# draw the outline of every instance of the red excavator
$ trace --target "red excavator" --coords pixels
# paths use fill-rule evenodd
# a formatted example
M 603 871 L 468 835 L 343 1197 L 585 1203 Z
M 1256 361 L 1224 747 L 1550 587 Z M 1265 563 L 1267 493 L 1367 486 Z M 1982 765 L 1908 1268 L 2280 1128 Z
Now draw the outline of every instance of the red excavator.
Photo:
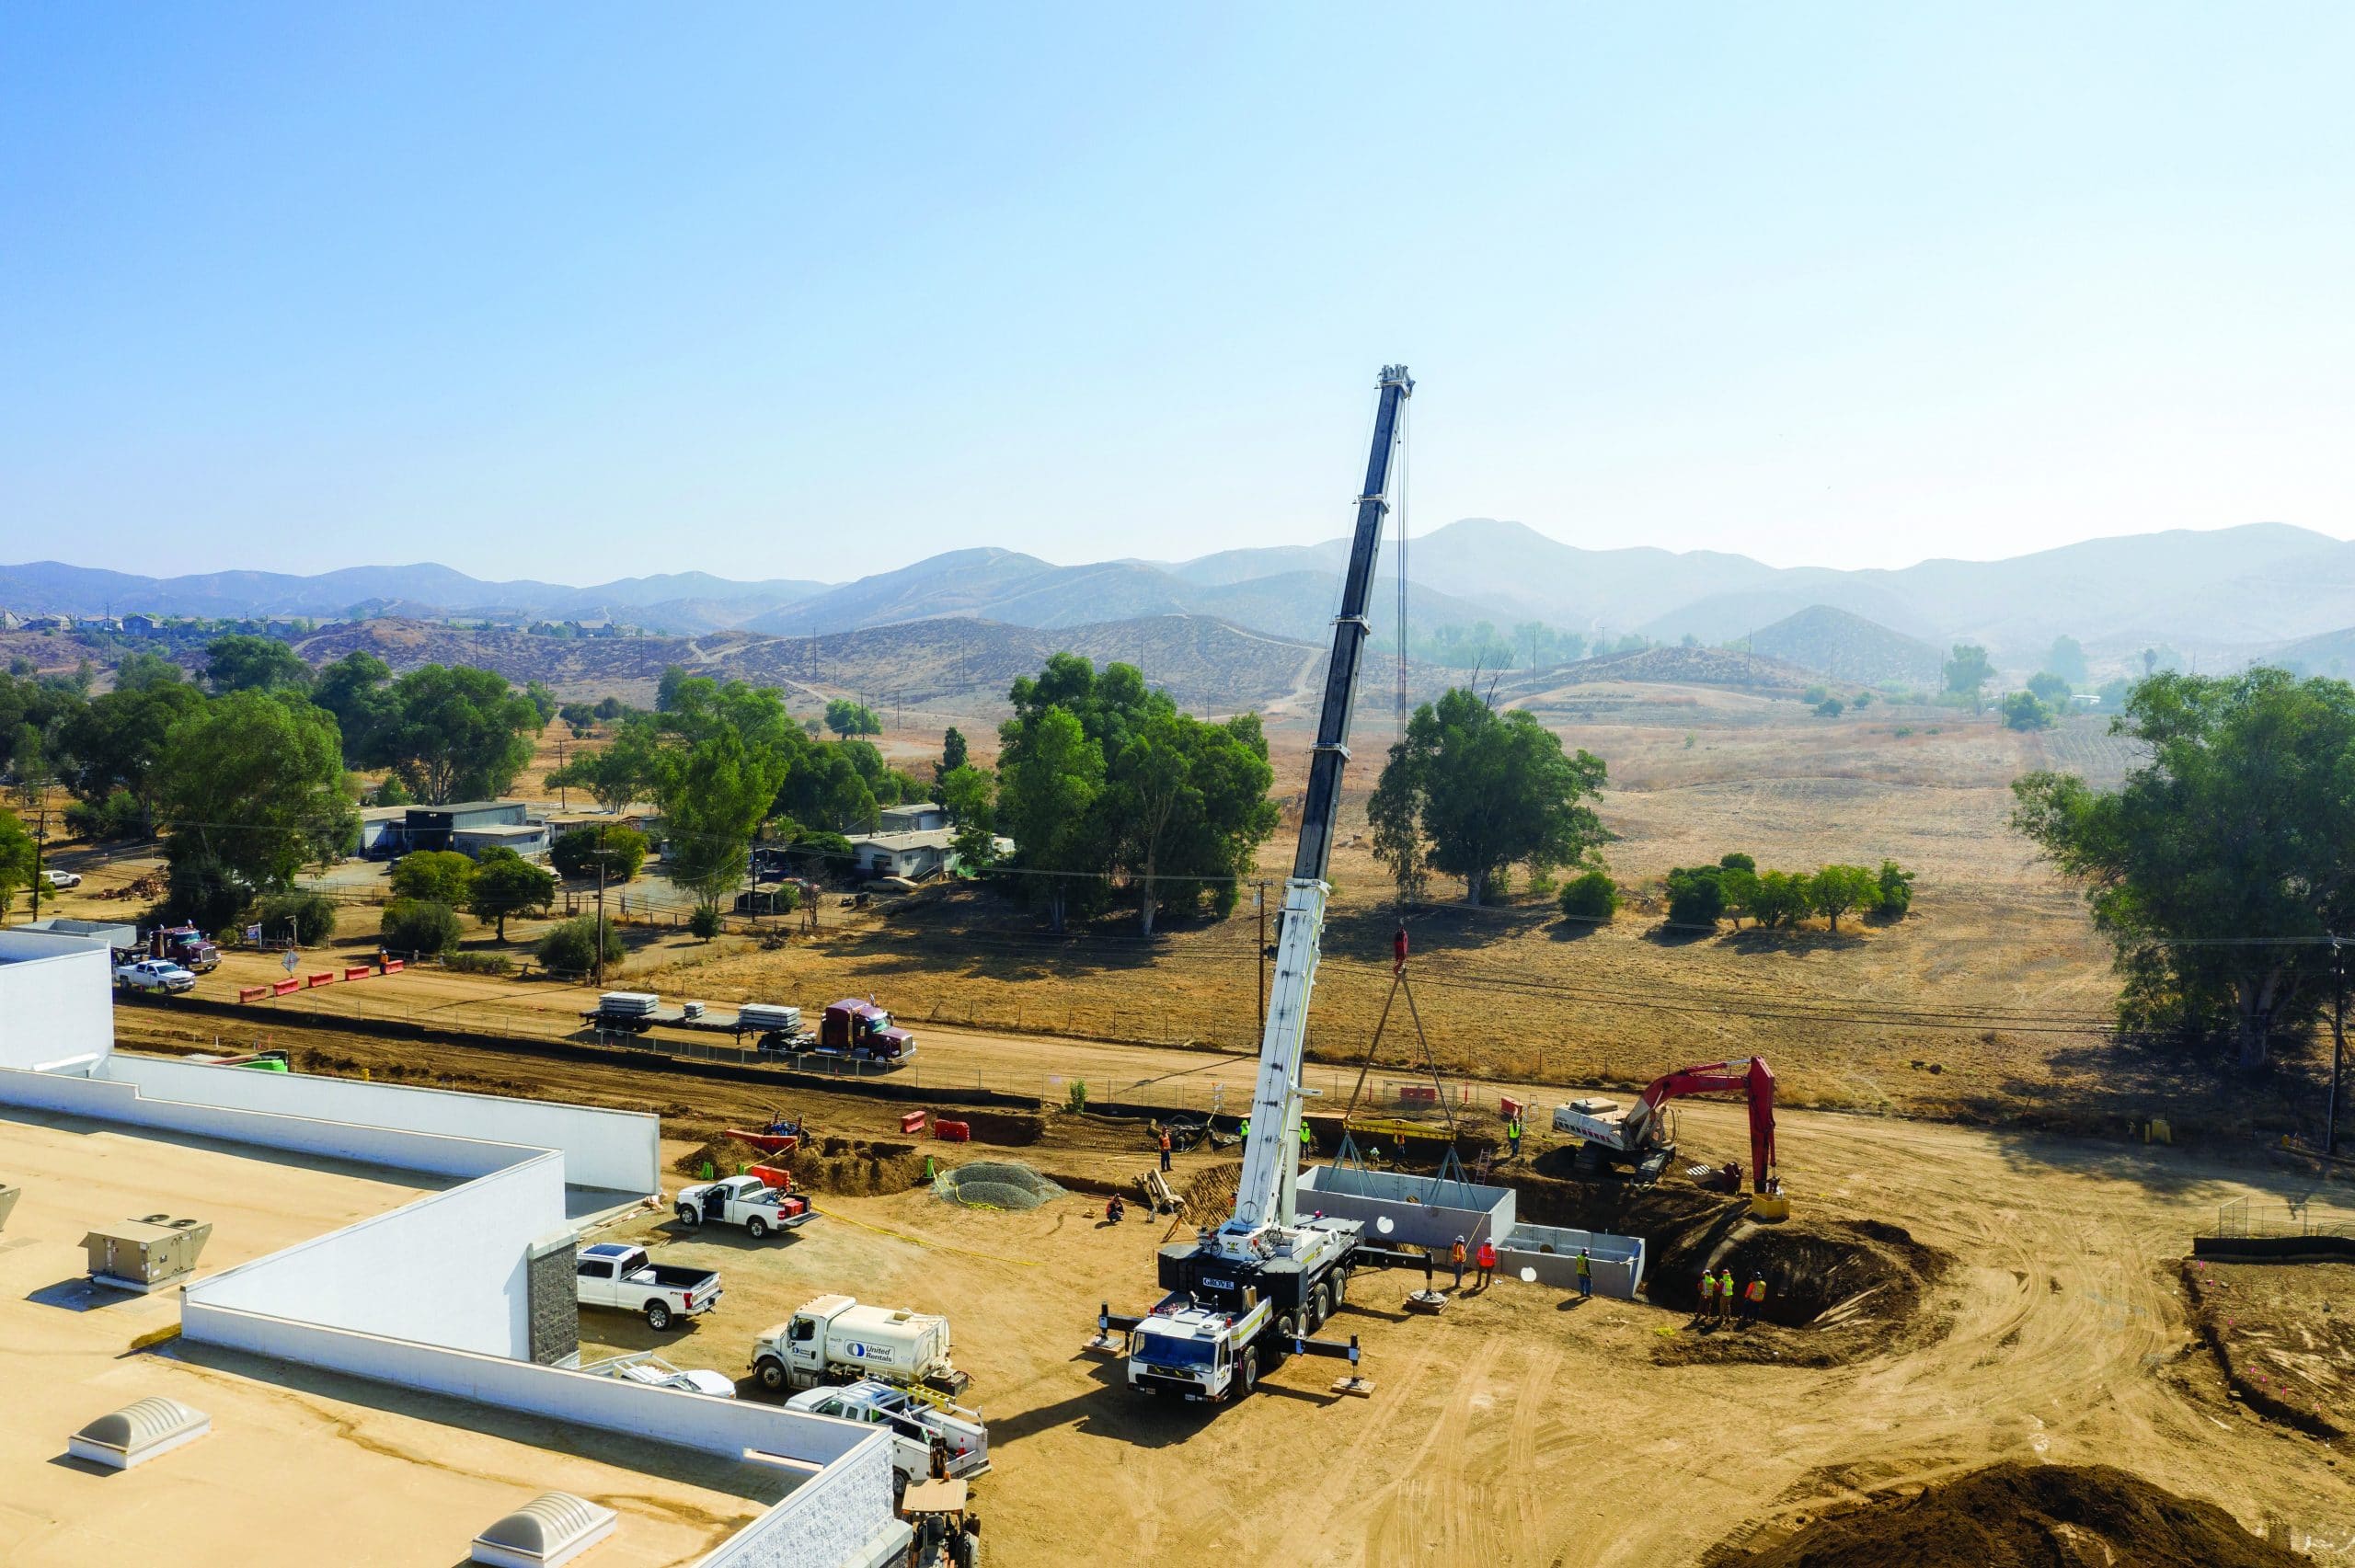
M 1555 1108 L 1554 1128 L 1581 1139 L 1573 1167 L 1581 1173 L 1597 1173 L 1613 1162 L 1633 1165 L 1637 1181 L 1655 1181 L 1673 1156 L 1675 1145 L 1671 1116 L 1663 1109 L 1668 1101 L 1681 1097 L 1729 1093 L 1741 1094 L 1748 1104 L 1752 1148 L 1752 1191 L 1762 1197 L 1778 1197 L 1774 1123 L 1774 1075 L 1763 1059 L 1755 1057 L 1686 1068 L 1660 1078 L 1647 1087 L 1632 1106 L 1606 1097 L 1589 1097 Z M 1739 1171 L 1732 1185 L 1739 1190 Z

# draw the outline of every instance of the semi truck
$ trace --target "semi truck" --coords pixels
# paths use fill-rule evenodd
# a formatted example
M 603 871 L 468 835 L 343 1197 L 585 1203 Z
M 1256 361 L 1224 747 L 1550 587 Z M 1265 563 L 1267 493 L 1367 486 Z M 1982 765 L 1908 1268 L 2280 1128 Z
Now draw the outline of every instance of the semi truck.
M 849 1296 L 829 1295 L 811 1299 L 788 1321 L 772 1328 L 756 1340 L 750 1366 L 763 1387 L 770 1391 L 802 1390 L 871 1378 L 902 1386 L 920 1386 L 954 1395 L 970 1380 L 952 1365 L 948 1319 L 942 1316 L 860 1304 Z
M 604 1242 L 580 1250 L 577 1255 L 576 1297 L 579 1306 L 617 1310 L 643 1314 L 649 1328 L 659 1332 L 668 1329 L 675 1319 L 699 1315 L 714 1309 L 722 1296 L 719 1276 L 715 1271 L 654 1264 L 643 1246 Z
M 705 1223 L 738 1225 L 754 1241 L 765 1239 L 770 1233 L 798 1229 L 815 1215 L 804 1196 L 773 1185 L 761 1175 L 742 1174 L 683 1188 L 677 1195 L 674 1210 L 677 1221 L 690 1230 Z
M 1329 886 L 1326 880 L 1336 828 L 1354 696 L 1368 630 L 1366 613 L 1411 379 L 1403 364 L 1381 371 L 1373 436 L 1330 654 L 1293 865 L 1287 881 L 1242 1167 L 1231 1219 L 1158 1253 L 1159 1303 L 1143 1315 L 1114 1315 L 1107 1303 L 1098 1312 L 1099 1340 L 1126 1332 L 1128 1382 L 1136 1391 L 1219 1402 L 1249 1392 L 1261 1376 L 1295 1353 L 1359 1357 L 1355 1338 L 1344 1345 L 1308 1337 L 1343 1301 L 1355 1268 L 1406 1260 L 1365 1241 L 1360 1221 L 1318 1216 L 1301 1219 L 1296 1202 L 1304 1092 L 1300 1072 Z
M 846 999 L 829 1004 L 822 1016 L 816 1049 L 819 1053 L 881 1062 L 901 1063 L 913 1058 L 917 1046 L 912 1034 L 895 1026 L 890 1014 L 869 1000 Z

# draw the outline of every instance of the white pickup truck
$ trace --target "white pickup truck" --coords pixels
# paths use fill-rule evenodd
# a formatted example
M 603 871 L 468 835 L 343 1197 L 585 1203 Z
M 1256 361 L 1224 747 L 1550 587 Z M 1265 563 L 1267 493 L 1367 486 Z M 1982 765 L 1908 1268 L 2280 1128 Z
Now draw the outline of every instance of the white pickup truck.
M 654 1387 L 724 1399 L 736 1398 L 735 1381 L 713 1369 L 681 1369 L 650 1352 L 638 1352 L 583 1365 L 580 1371 Z
M 124 989 L 177 993 L 190 990 L 196 982 L 196 976 L 186 968 L 168 959 L 147 958 L 119 966 L 114 972 L 116 982 Z
M 892 1434 L 894 1468 L 903 1481 L 919 1481 L 931 1476 L 931 1455 L 936 1444 L 942 1449 L 946 1476 L 958 1479 L 985 1471 L 989 1465 L 987 1431 L 979 1413 L 936 1397 L 930 1398 L 879 1380 L 863 1379 L 843 1387 L 815 1389 L 788 1399 L 787 1409 L 883 1426 Z
M 714 1271 L 653 1264 L 643 1246 L 604 1242 L 580 1250 L 577 1255 L 576 1299 L 580 1306 L 641 1312 L 650 1329 L 660 1332 L 670 1327 L 674 1319 L 711 1311 L 721 1297 L 719 1276 Z
M 675 1199 L 675 1216 L 681 1226 L 691 1230 L 705 1223 L 741 1225 L 754 1241 L 764 1239 L 770 1232 L 798 1229 L 814 1216 L 804 1196 L 772 1186 L 758 1176 L 746 1174 L 684 1187 Z

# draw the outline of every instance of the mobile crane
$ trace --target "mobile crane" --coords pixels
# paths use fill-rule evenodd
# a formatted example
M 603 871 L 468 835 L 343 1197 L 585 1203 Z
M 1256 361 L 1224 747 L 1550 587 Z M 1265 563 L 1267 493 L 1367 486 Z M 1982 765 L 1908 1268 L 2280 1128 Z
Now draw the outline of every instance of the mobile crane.
M 1129 1382 L 1135 1390 L 1219 1402 L 1248 1391 L 1290 1352 L 1358 1356 L 1354 1340 L 1344 1345 L 1307 1338 L 1343 1300 L 1350 1273 L 1361 1263 L 1401 1261 L 1364 1242 L 1361 1222 L 1320 1216 L 1301 1222 L 1296 1211 L 1303 1050 L 1329 888 L 1327 881 L 1355 693 L 1368 630 L 1367 610 L 1411 380 L 1404 364 L 1381 371 L 1373 436 L 1333 640 L 1293 867 L 1287 881 L 1245 1153 L 1232 1216 L 1216 1229 L 1160 1250 L 1157 1280 L 1167 1295 L 1143 1317 L 1098 1313 L 1099 1333 L 1127 1331 Z

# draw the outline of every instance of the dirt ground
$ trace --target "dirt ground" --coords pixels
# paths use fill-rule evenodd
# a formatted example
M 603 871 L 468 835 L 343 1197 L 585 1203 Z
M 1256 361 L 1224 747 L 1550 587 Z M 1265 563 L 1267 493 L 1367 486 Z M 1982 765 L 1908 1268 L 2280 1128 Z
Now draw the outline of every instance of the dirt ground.
M 1328 1395 L 1333 1364 L 1293 1361 L 1246 1402 L 1215 1413 L 1138 1400 L 1081 1346 L 1097 1304 L 1144 1305 L 1166 1222 L 1101 1223 L 1099 1200 L 1078 1193 L 1028 1214 L 953 1209 L 921 1187 L 891 1196 L 820 1197 L 821 1219 L 788 1240 L 764 1245 L 708 1231 L 667 1242 L 676 1258 L 723 1269 L 726 1310 L 662 1342 L 674 1361 L 743 1373 L 752 1335 L 825 1290 L 949 1315 L 998 1459 L 976 1493 L 994 1538 L 1017 1562 L 1096 1562 L 1105 1539 L 1148 1561 L 1168 1551 L 1213 1561 L 1405 1565 L 1430 1562 L 1691 1564 L 1716 1548 L 1765 1551 L 1845 1503 L 1955 1478 L 1992 1463 L 2117 1465 L 2328 1564 L 2355 1563 L 2355 1483 L 2335 1448 L 2262 1419 L 2230 1397 L 2195 1342 L 2174 1265 L 2204 1207 L 2246 1193 L 2284 1197 L 2301 1184 L 2275 1169 L 2156 1150 L 1838 1116 L 1792 1115 L 1783 1132 L 1807 1224 L 1896 1226 L 1954 1261 L 1922 1288 L 1938 1332 L 1893 1351 L 1821 1368 L 1782 1358 L 1664 1357 L 1660 1347 L 1699 1338 L 1683 1310 L 1602 1299 L 1581 1304 L 1513 1280 L 1458 1299 L 1435 1321 L 1399 1310 L 1417 1276 L 1368 1275 L 1333 1331 L 1361 1335 L 1375 1391 L 1365 1401 Z M 584 1320 L 584 1333 L 618 1350 L 657 1343 L 637 1322 Z M 672 1226 L 649 1216 L 635 1231 L 660 1242 Z M 1014 1152 L 1052 1165 L 1048 1149 Z
M 2234 1394 L 2255 1410 L 2336 1445 L 2347 1438 L 2349 1421 L 2348 1394 L 2355 1380 L 2355 1265 L 2339 1263 L 2225 1264 L 2187 1259 L 2182 1272 L 2200 1337 L 2209 1345 Z

